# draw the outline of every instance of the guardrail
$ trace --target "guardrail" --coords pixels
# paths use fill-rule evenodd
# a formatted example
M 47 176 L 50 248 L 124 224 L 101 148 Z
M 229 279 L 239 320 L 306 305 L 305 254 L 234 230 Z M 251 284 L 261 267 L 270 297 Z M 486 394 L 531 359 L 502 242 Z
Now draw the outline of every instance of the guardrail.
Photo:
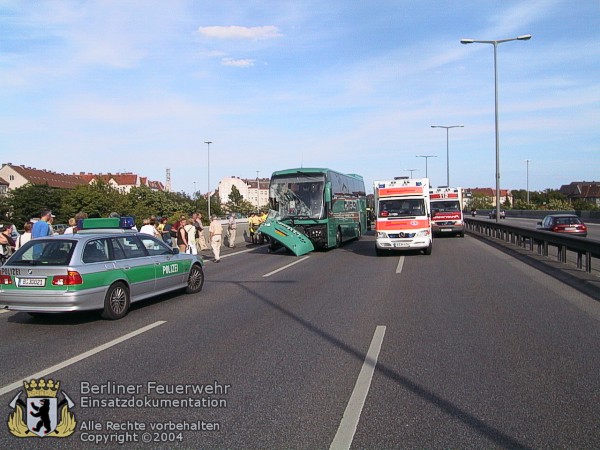
M 567 263 L 567 251 L 576 253 L 576 267 L 590 273 L 592 272 L 592 262 L 593 258 L 600 259 L 600 243 L 588 240 L 586 238 L 561 235 L 547 231 L 536 230 L 494 222 L 487 221 L 474 218 L 465 218 L 466 229 L 468 231 L 499 239 L 524 248 L 528 248 L 532 252 L 536 250 L 538 254 L 549 257 L 549 247 L 557 247 L 557 260 L 562 263 Z

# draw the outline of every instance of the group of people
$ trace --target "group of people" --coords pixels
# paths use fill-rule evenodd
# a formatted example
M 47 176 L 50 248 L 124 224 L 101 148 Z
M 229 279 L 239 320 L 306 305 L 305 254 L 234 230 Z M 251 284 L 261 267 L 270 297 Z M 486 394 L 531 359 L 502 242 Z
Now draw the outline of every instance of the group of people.
M 171 246 L 178 248 L 183 253 L 187 253 L 195 255 L 204 250 L 208 250 L 201 213 L 196 212 L 190 216 L 182 215 L 174 224 L 169 224 L 166 218 L 162 218 L 158 222 L 154 216 L 144 220 L 143 225 L 139 231 L 145 233 L 161 238 L 164 242 Z M 222 239 L 223 235 L 223 226 L 216 216 L 212 214 L 208 230 L 209 234 L 209 243 L 214 256 L 214 262 L 220 262 L 220 250 L 223 243 Z M 227 229 L 228 245 L 231 249 L 235 247 L 236 230 L 237 226 L 235 217 L 235 213 L 231 213 L 228 218 Z
M 248 219 L 249 231 L 251 242 L 254 244 L 263 244 L 265 240 L 265 236 L 258 233 L 258 229 L 262 223 L 266 222 L 267 216 L 267 212 L 263 211 L 262 213 L 251 213 Z
M 170 225 L 166 216 L 160 219 L 154 216 L 144 219 L 139 232 L 149 234 L 162 240 L 170 246 L 177 248 L 183 253 L 196 254 L 209 248 L 205 238 L 204 227 L 201 213 L 195 212 L 191 216 L 181 215 L 179 219 Z M 48 208 L 41 211 L 40 219 L 34 222 L 27 222 L 24 226 L 24 232 L 20 235 L 13 224 L 6 224 L 0 228 L 0 255 L 7 257 L 31 239 L 55 235 L 52 225 L 54 216 Z M 212 214 L 208 230 L 210 246 L 214 256 L 214 262 L 220 262 L 220 250 L 223 243 L 223 226 L 216 216 Z M 236 232 L 237 226 L 235 213 L 230 213 L 227 220 L 226 228 L 227 244 L 231 249 L 235 247 Z M 82 211 L 68 221 L 69 227 L 64 230 L 64 234 L 72 234 L 77 232 L 77 224 L 80 219 L 85 219 L 89 216 Z M 254 244 L 255 229 L 265 220 L 259 216 L 253 213 L 255 228 L 251 228 L 251 236 Z M 108 217 L 120 217 L 119 213 L 111 213 Z

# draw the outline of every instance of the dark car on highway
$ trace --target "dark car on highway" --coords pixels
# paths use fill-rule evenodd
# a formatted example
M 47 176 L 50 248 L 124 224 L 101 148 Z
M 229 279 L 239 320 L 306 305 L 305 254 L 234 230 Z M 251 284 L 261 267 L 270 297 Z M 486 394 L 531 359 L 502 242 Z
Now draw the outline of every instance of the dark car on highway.
M 496 217 L 497 212 L 496 209 L 494 209 L 490 211 L 489 216 L 490 219 L 495 219 Z M 500 210 L 500 219 L 505 219 L 506 217 L 506 213 L 504 210 Z
M 561 233 L 572 234 L 577 236 L 586 237 L 587 235 L 587 227 L 579 217 L 573 214 L 557 214 L 555 215 L 548 215 L 540 222 L 538 222 L 538 229 Z

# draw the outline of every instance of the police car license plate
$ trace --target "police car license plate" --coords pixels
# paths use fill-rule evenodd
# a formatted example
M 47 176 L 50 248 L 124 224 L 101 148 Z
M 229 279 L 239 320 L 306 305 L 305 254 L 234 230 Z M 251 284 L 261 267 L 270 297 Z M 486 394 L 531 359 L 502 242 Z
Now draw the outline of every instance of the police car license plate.
M 396 242 L 395 244 L 394 242 L 394 247 L 409 247 L 410 244 L 407 242 Z
M 45 287 L 45 282 L 46 282 L 45 278 L 19 278 L 19 281 L 18 286 L 23 287 Z

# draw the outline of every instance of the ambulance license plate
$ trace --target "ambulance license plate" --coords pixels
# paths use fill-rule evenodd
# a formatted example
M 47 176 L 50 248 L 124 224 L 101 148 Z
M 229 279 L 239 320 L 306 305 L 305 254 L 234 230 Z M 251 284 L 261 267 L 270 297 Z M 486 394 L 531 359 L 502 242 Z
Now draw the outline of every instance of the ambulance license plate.
M 394 242 L 394 247 L 409 247 L 410 244 L 407 242 L 396 242 L 395 244 Z

